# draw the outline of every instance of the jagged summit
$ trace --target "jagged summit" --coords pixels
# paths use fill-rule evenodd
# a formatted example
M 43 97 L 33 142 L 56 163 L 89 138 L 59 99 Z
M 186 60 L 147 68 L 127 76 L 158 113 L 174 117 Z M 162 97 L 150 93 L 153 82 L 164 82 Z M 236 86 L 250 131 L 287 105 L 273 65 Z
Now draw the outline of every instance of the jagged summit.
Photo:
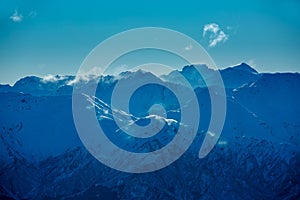
M 252 73 L 258 73 L 256 70 L 246 63 L 242 62 L 241 64 L 231 67 L 224 69 L 225 70 L 236 70 Z
M 226 68 L 219 71 L 230 70 L 237 70 L 246 72 L 251 73 L 259 73 L 255 69 L 248 64 L 244 62 L 241 62 L 243 63 L 237 65 Z M 180 72 L 185 73 L 187 73 L 192 72 L 196 70 L 196 68 L 201 71 L 208 70 L 214 70 L 214 69 L 209 67 L 205 64 L 191 64 L 193 65 L 188 65 L 184 66 Z
M 187 65 L 183 67 L 181 71 L 183 72 L 187 71 L 186 72 L 193 70 L 197 69 L 195 68 L 199 69 L 203 69 L 201 70 L 208 69 L 210 68 L 205 64 L 193 64 L 191 65 Z

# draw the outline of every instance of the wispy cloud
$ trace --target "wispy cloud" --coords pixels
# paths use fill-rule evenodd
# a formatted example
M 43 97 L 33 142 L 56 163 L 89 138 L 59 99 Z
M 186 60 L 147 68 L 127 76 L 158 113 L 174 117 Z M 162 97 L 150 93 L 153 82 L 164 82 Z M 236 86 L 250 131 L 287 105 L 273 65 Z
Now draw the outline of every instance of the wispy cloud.
M 225 42 L 229 37 L 229 35 L 224 33 L 224 31 L 220 29 L 219 25 L 215 23 L 205 24 L 203 31 L 203 36 L 204 38 L 207 34 L 209 38 L 209 47 L 215 47 L 218 43 L 223 42 Z
M 20 22 L 24 19 L 23 18 L 22 14 L 19 14 L 17 10 L 15 10 L 12 16 L 8 17 L 14 22 Z
M 193 50 L 191 49 L 194 47 L 190 44 L 183 49 L 187 51 Z
M 97 80 L 102 74 L 103 76 L 103 69 L 100 68 L 102 67 L 95 66 L 91 68 L 86 71 L 81 71 L 79 75 L 76 75 L 76 78 L 68 82 L 67 85 L 72 85 L 81 81 L 86 82 L 87 82 L 91 80 Z
M 35 16 L 36 18 L 37 13 L 34 9 L 33 11 L 29 12 L 28 17 L 34 18 Z

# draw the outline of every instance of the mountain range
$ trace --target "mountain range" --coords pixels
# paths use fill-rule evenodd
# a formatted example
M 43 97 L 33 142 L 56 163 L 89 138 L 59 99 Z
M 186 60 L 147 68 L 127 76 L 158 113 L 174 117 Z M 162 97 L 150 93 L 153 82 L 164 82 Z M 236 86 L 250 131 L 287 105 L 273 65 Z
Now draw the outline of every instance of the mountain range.
M 13 85 L 0 85 L 0 199 L 272 199 L 300 199 L 300 95 L 299 91 L 300 81 L 300 73 L 260 73 L 244 62 L 239 65 L 216 71 L 204 65 L 190 65 L 159 77 L 141 70 L 134 72 L 124 72 L 115 77 L 109 75 L 84 79 L 78 79 L 74 76 L 59 75 L 42 77 L 30 76 L 22 78 Z M 176 96 L 170 91 L 160 85 L 146 85 L 135 92 L 131 99 L 130 113 L 111 107 L 111 97 L 116 84 L 122 80 L 134 81 L 153 79 L 177 86 L 179 91 L 184 91 L 186 86 L 180 80 L 180 75 L 184 77 L 192 87 L 198 100 L 201 117 L 195 140 L 183 156 L 167 167 L 157 171 L 141 174 L 124 173 L 110 168 L 96 160 L 83 146 L 77 133 L 73 119 L 72 110 L 73 87 L 87 87 L 97 81 L 97 88 L 95 96 L 84 95 L 80 93 L 73 95 L 79 95 L 86 100 L 85 109 L 95 110 L 99 123 L 109 139 L 123 149 L 134 152 L 150 152 L 161 148 L 169 143 L 175 135 L 181 123 L 180 110 Z M 211 102 L 208 88 L 219 87 L 215 77 L 217 71 L 221 74 L 226 92 L 227 108 L 226 119 L 221 136 L 213 150 L 204 158 L 199 159 L 198 152 L 209 125 L 211 113 Z M 151 120 L 164 126 L 161 132 L 147 140 L 130 137 L 118 128 L 115 120 L 122 120 L 130 115 L 133 123 L 126 124 L 126 129 L 132 128 L 132 124 L 146 124 Z M 166 116 L 149 115 L 149 108 L 154 104 L 163 104 L 166 111 Z M 118 118 L 112 116 L 113 109 Z

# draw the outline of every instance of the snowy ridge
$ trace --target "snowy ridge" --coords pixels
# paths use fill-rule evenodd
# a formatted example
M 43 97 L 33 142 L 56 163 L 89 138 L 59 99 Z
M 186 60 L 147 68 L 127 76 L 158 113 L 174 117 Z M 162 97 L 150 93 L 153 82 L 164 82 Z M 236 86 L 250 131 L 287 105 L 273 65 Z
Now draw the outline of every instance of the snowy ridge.
M 133 120 L 131 120 L 128 124 L 128 126 L 137 122 L 138 121 L 142 120 L 151 119 L 155 120 L 159 123 L 167 123 L 168 125 L 179 123 L 178 120 L 165 118 L 161 116 L 153 114 L 143 117 L 137 117 L 124 111 L 116 109 L 113 109 L 106 103 L 100 99 L 96 97 L 95 96 L 91 97 L 85 94 L 84 95 L 87 99 L 92 105 L 92 106 L 96 107 L 97 113 L 99 116 L 99 120 L 104 119 L 114 120 L 114 119 L 118 120 L 123 121 L 123 118 L 131 117 Z M 113 110 L 116 114 L 114 118 L 112 114 L 112 110 Z M 174 110 L 170 111 L 168 112 L 174 112 Z

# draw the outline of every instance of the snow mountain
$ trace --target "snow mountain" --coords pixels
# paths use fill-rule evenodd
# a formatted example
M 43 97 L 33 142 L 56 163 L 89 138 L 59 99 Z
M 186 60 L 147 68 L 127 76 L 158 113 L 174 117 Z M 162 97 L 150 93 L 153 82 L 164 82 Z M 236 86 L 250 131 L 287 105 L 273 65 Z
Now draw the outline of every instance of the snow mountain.
M 0 84 L 0 199 L 272 199 L 300 199 L 300 122 L 299 113 L 300 92 L 299 94 L 300 73 L 260 73 L 244 63 L 234 67 L 220 70 L 226 88 L 227 108 L 226 120 L 221 137 L 213 150 L 203 159 L 198 159 L 198 153 L 209 125 L 211 113 L 211 105 L 208 87 L 216 87 L 214 76 L 216 72 L 203 65 L 186 66 L 182 70 L 158 77 L 148 72 L 141 71 L 133 72 L 124 72 L 117 76 L 103 76 L 88 80 L 83 80 L 75 86 L 85 88 L 99 80 L 95 96 L 78 93 L 86 102 L 85 107 L 89 112 L 95 109 L 98 121 L 109 139 L 118 146 L 128 151 L 137 152 L 149 152 L 162 148 L 172 140 L 181 124 L 180 109 L 176 96 L 164 87 L 152 84 L 139 88 L 131 98 L 130 113 L 111 106 L 111 97 L 116 84 L 122 80 L 134 81 L 153 79 L 172 84 L 180 91 L 184 91 L 187 87 L 179 81 L 178 72 L 186 78 L 193 88 L 198 100 L 201 117 L 195 140 L 183 156 L 167 167 L 151 173 L 139 174 L 124 173 L 107 167 L 94 158 L 83 146 L 77 134 L 72 115 L 72 90 L 75 76 L 26 77 L 18 81 L 12 86 Z M 163 126 L 162 130 L 156 135 L 149 138 L 137 138 L 127 135 L 123 130 L 132 128 L 133 124 L 144 125 L 148 124 L 150 119 L 158 126 Z M 153 103 L 164 105 L 166 112 L 163 116 L 148 112 Z M 130 122 L 120 129 L 116 123 L 129 118 Z M 188 125 L 184 131 L 190 132 Z M 190 106 L 187 101 L 185 106 Z M 111 116 L 114 111 L 116 116 Z

